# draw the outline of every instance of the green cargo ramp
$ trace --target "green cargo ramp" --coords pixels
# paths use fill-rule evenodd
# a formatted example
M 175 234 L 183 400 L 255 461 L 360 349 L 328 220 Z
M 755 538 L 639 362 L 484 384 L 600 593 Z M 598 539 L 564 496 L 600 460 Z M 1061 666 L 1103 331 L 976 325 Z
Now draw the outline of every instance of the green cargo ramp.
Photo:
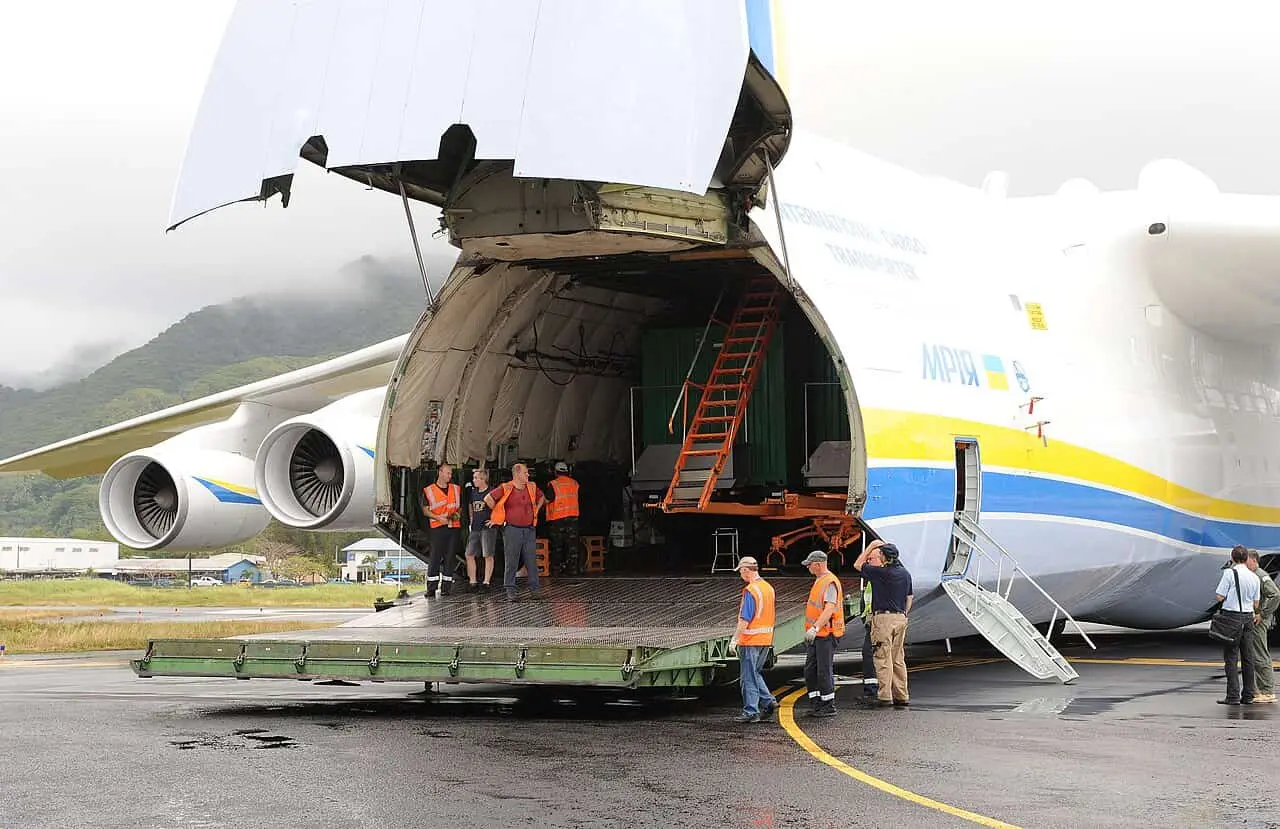
M 463 593 L 428 600 L 424 597 L 329 629 L 212 640 L 152 639 L 143 658 L 130 663 L 139 677 L 174 676 L 316 680 L 508 683 L 599 686 L 625 688 L 706 686 L 737 679 L 736 659 L 727 652 L 743 584 L 735 576 L 695 578 L 611 578 L 545 579 L 542 598 L 508 602 L 500 588 L 484 594 Z M 781 653 L 802 642 L 804 606 L 811 578 L 769 578 L 778 598 L 774 650 Z

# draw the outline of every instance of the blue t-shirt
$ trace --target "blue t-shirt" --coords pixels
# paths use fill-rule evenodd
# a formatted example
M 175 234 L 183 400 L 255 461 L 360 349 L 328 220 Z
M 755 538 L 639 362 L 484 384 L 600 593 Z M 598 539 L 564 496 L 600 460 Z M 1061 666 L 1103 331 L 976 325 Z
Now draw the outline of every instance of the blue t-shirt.
M 740 614 L 740 618 L 749 622 L 755 617 L 755 599 L 753 594 L 749 590 L 743 594 L 742 607 Z
M 478 489 L 471 485 L 470 490 L 469 506 L 471 518 L 470 529 L 474 531 L 486 529 L 486 524 L 491 518 L 492 511 L 484 502 L 485 497 L 492 491 L 492 487 Z
M 882 567 L 868 564 L 864 564 L 861 569 L 861 574 L 872 584 L 872 611 L 885 611 L 906 613 L 906 598 L 913 593 L 911 574 L 902 566 Z

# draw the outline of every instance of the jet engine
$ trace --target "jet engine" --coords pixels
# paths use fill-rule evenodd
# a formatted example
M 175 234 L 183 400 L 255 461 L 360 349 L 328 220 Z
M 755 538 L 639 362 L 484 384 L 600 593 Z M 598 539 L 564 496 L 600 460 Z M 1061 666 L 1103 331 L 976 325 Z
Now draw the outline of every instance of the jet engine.
M 280 522 L 299 529 L 333 531 L 371 529 L 373 522 L 374 473 L 373 458 L 380 409 L 386 393 L 381 387 L 354 394 L 310 414 L 286 420 L 267 434 L 256 456 L 254 479 L 264 507 Z
M 270 518 L 253 488 L 253 461 L 232 452 L 162 444 L 123 456 L 106 471 L 99 492 L 100 510 L 107 529 L 122 544 L 142 551 L 169 548 L 193 550 L 218 548 L 250 539 L 264 530 Z

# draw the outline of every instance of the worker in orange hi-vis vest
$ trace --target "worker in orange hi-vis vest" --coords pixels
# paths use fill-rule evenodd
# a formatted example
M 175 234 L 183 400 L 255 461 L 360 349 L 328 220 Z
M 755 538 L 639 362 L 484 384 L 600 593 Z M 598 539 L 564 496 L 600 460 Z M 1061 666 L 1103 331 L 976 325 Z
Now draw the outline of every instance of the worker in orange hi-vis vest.
M 740 683 L 743 702 L 743 712 L 735 721 L 741 723 L 753 723 L 769 721 L 779 705 L 762 677 L 762 670 L 773 643 L 775 619 L 775 597 L 773 588 L 758 574 L 759 566 L 755 557 L 747 556 L 739 559 L 738 572 L 746 584 L 742 592 L 736 629 L 730 641 L 730 649 L 737 652 L 740 666 Z
M 834 655 L 844 631 L 843 588 L 838 578 L 828 570 L 826 552 L 813 551 L 801 562 L 815 578 L 806 603 L 806 645 L 805 678 L 811 710 L 807 714 L 816 717 L 836 716 L 834 670 Z
M 549 483 L 553 498 L 546 506 L 550 547 L 550 563 L 552 572 L 567 575 L 578 575 L 580 571 L 579 509 L 579 483 L 569 475 L 569 466 L 561 460 L 555 464 L 555 478 Z
M 428 567 L 426 597 L 433 597 L 439 588 L 441 595 L 450 595 L 452 588 L 455 555 L 461 532 L 461 488 L 452 482 L 452 466 L 442 463 L 438 469 L 436 482 L 424 488 L 424 501 L 423 512 L 429 523 L 428 537 L 430 549 Z

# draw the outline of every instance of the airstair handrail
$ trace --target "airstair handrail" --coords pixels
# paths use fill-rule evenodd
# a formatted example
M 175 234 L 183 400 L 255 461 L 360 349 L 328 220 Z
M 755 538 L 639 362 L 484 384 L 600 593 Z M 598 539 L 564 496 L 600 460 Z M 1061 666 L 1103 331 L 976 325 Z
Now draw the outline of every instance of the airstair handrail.
M 1003 574 L 1003 560 L 1007 558 L 1012 566 L 1009 588 L 1005 590 L 1004 598 L 1008 600 L 1008 593 L 1012 587 L 1013 574 L 1020 572 L 1028 583 L 1032 586 L 1053 605 L 1055 609 L 1048 632 L 1051 636 L 1059 612 L 1070 623 L 1091 648 L 1096 650 L 1096 646 L 1072 615 L 1055 599 L 1048 593 L 1026 572 L 1012 555 L 978 524 L 962 514 L 956 513 L 955 522 L 957 526 L 964 529 L 974 537 L 967 540 L 971 547 L 983 557 L 989 560 L 993 558 L 989 551 L 982 545 L 977 542 L 979 536 L 1001 553 L 1001 559 L 995 562 L 998 567 L 996 593 L 1000 594 L 1000 584 Z
M 698 358 L 709 334 L 710 327 L 715 318 L 726 289 L 727 283 L 721 285 L 721 288 L 709 317 L 690 363 L 684 381 L 681 385 L 679 394 L 674 404 L 668 423 L 668 435 L 673 433 L 674 418 L 680 409 L 681 403 L 686 400 L 688 387 L 691 383 L 692 372 L 696 366 Z

